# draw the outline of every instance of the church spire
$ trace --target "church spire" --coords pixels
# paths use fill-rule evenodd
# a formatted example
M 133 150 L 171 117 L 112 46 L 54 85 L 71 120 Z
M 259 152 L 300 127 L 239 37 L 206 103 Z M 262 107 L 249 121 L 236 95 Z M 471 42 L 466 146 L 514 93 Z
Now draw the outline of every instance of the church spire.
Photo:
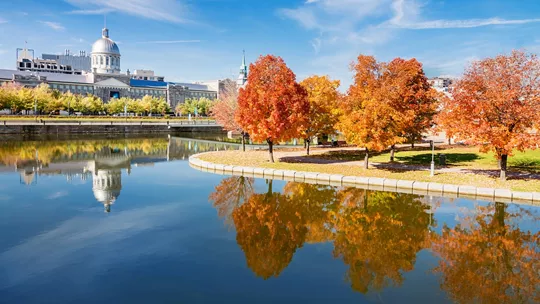
M 237 81 L 237 85 L 240 87 L 244 86 L 244 85 L 247 81 L 248 72 L 245 57 L 245 50 L 243 50 L 242 65 L 241 63 L 239 75 Z

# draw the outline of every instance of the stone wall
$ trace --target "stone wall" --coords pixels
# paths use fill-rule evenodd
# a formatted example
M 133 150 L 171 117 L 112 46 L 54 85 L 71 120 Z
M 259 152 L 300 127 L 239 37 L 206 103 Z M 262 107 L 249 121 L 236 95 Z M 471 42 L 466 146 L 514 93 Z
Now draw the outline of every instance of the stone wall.
M 146 125 L 141 125 L 5 125 L 7 126 L 0 125 L 0 135 L 5 134 L 100 134 L 98 133 L 107 134 L 142 133 L 163 133 L 186 132 L 191 132 L 196 133 L 200 132 L 213 133 L 222 132 L 222 127 L 213 125 L 209 126 L 177 126 L 170 128 L 166 125 Z

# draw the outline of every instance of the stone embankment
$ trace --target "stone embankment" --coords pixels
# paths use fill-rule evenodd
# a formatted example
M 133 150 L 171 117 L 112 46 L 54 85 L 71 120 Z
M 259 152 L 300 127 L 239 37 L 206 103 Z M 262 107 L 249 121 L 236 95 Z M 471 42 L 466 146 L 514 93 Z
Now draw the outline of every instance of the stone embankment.
M 143 133 L 158 133 L 181 132 L 204 132 L 213 133 L 222 131 L 221 126 L 214 124 L 202 124 L 190 123 L 144 122 L 118 122 L 114 121 L 92 122 L 47 122 L 38 123 L 24 123 L 0 122 L 0 135 L 5 134 L 94 134 Z
M 370 177 L 336 175 L 332 175 L 314 172 L 307 172 L 287 170 L 279 170 L 264 168 L 258 168 L 217 164 L 204 161 L 199 158 L 197 154 L 190 157 L 189 162 L 192 167 L 199 170 L 218 174 L 291 181 L 298 182 L 319 184 L 335 186 L 356 187 L 370 190 L 394 192 L 452 198 L 463 198 L 487 201 L 522 204 L 536 205 L 540 205 L 540 192 L 521 192 L 505 189 L 485 188 L 463 185 L 446 184 Z

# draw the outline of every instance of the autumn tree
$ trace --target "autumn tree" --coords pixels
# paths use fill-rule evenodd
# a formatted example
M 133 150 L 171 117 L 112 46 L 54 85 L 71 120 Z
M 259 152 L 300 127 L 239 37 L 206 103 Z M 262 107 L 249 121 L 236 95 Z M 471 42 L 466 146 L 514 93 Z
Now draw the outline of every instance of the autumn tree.
M 406 60 L 401 58 L 397 58 L 386 64 L 385 70 L 385 77 L 381 77 L 383 94 L 383 99 L 388 99 L 392 108 L 398 111 L 399 115 L 390 118 L 397 119 L 398 126 L 396 135 L 404 138 L 414 146 L 415 142 L 421 140 L 424 133 L 434 125 L 434 116 L 437 112 L 438 103 L 438 93 L 430 86 L 422 68 L 422 64 L 415 59 Z M 395 143 L 391 147 L 391 152 L 390 161 L 394 161 Z M 401 138 L 395 142 L 400 142 Z
M 223 126 L 224 129 L 229 131 L 238 132 L 241 134 L 242 146 L 242 150 L 245 151 L 245 143 L 246 135 L 241 126 L 236 122 L 235 117 L 237 112 L 238 106 L 238 88 L 236 84 L 232 81 L 228 81 L 224 83 L 223 91 L 220 95 L 220 97 L 212 106 L 210 112 L 210 116 L 214 118 L 216 122 Z
M 381 151 L 391 146 L 404 140 L 400 133 L 400 124 L 399 122 L 401 114 L 392 104 L 389 97 L 384 90 L 384 78 L 387 77 L 386 63 L 377 62 L 373 56 L 368 56 L 360 55 L 357 62 L 351 66 L 355 73 L 354 82 L 350 87 L 347 95 L 341 104 L 343 114 L 338 124 L 338 128 L 344 135 L 348 143 L 351 143 L 365 148 L 365 155 L 364 166 L 367 170 L 369 166 L 369 155 L 370 151 Z
M 309 104 L 309 112 L 302 134 L 303 137 L 306 142 L 306 151 L 308 156 L 310 153 L 310 143 L 312 138 L 316 136 L 331 135 L 335 133 L 335 126 L 338 121 L 338 116 L 335 111 L 337 107 L 337 101 L 339 97 L 339 94 L 337 90 L 340 84 L 339 80 L 331 81 L 328 76 L 312 76 L 302 81 L 300 85 L 307 91 Z
M 539 141 L 537 135 L 532 134 L 532 130 L 540 119 L 540 61 L 536 55 L 525 53 L 521 51 L 515 51 L 508 55 L 503 55 L 474 62 L 468 67 L 463 76 L 455 85 L 451 98 L 445 99 L 443 106 L 442 121 L 446 122 L 447 131 L 452 133 L 456 138 L 468 140 L 471 144 L 479 144 L 482 152 L 493 150 L 500 161 L 500 180 L 506 180 L 507 162 L 508 158 L 515 150 L 536 149 Z
M 508 206 L 503 203 L 497 203 L 478 207 L 475 214 L 464 218 L 454 228 L 444 225 L 442 235 L 434 239 L 432 247 L 433 252 L 440 258 L 439 265 L 433 271 L 441 276 L 441 286 L 443 290 L 447 291 L 451 299 L 458 303 L 540 303 L 540 252 L 538 247 L 540 243 L 540 232 L 533 233 L 519 228 L 515 220 L 530 216 L 520 208 L 515 212 L 508 212 Z M 539 220 L 533 217 L 533 222 Z
M 283 60 L 279 57 L 268 55 L 259 58 L 255 63 L 250 65 L 250 72 L 246 87 L 240 89 L 238 100 L 238 109 L 236 117 L 236 121 L 250 136 L 254 141 L 261 142 L 266 141 L 268 145 L 270 162 L 274 162 L 273 151 L 274 144 L 300 137 L 305 127 L 306 118 L 309 112 L 309 103 L 307 99 L 307 92 L 297 83 L 295 74 L 288 68 Z

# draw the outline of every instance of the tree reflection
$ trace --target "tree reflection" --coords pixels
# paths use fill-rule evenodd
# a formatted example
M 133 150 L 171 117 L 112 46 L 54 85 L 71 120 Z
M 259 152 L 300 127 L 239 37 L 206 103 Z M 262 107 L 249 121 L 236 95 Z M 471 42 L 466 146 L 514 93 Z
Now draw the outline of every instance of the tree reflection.
M 442 288 L 447 291 L 453 300 L 460 303 L 515 303 L 540 302 L 540 232 L 533 234 L 529 231 L 524 231 L 510 224 L 510 217 L 522 217 L 527 214 L 523 211 L 513 214 L 508 214 L 506 205 L 501 202 L 487 207 L 478 207 L 476 215 L 472 218 L 465 219 L 473 222 L 471 228 L 459 223 L 455 228 L 444 227 L 441 236 L 435 239 L 432 247 L 434 252 L 441 257 L 440 265 L 434 271 L 442 274 Z
M 417 252 L 426 247 L 426 242 L 429 234 L 428 230 L 431 214 L 427 212 L 429 207 L 423 204 L 418 196 L 397 193 L 375 192 L 358 189 L 347 189 L 338 193 L 341 204 L 340 208 L 333 215 L 332 219 L 336 233 L 334 243 L 334 256 L 342 258 L 349 267 L 347 277 L 353 289 L 362 293 L 381 290 L 390 285 L 400 286 L 404 281 L 402 273 L 413 270 L 415 264 Z
M 304 220 L 299 212 L 298 205 L 286 195 L 272 191 L 272 181 L 268 181 L 268 192 L 264 194 L 255 194 L 249 197 L 242 206 L 234 210 L 232 214 L 237 233 L 237 241 L 245 254 L 248 267 L 257 275 L 265 279 L 278 276 L 289 264 L 296 250 L 303 246 L 307 231 Z
M 254 191 L 253 187 L 254 179 L 241 176 L 240 177 L 234 176 L 222 180 L 219 185 L 215 187 L 215 191 L 210 194 L 209 200 L 217 210 L 219 218 L 225 218 L 225 222 L 229 225 L 233 225 L 232 218 L 232 213 L 237 208 L 247 199 L 252 195 Z
M 329 186 L 309 184 L 305 183 L 288 182 L 282 191 L 287 195 L 294 205 L 298 207 L 296 212 L 301 216 L 308 230 L 306 238 L 306 242 L 311 243 L 319 243 L 333 241 L 333 233 L 329 224 L 329 212 L 337 206 L 337 193 L 336 188 Z

